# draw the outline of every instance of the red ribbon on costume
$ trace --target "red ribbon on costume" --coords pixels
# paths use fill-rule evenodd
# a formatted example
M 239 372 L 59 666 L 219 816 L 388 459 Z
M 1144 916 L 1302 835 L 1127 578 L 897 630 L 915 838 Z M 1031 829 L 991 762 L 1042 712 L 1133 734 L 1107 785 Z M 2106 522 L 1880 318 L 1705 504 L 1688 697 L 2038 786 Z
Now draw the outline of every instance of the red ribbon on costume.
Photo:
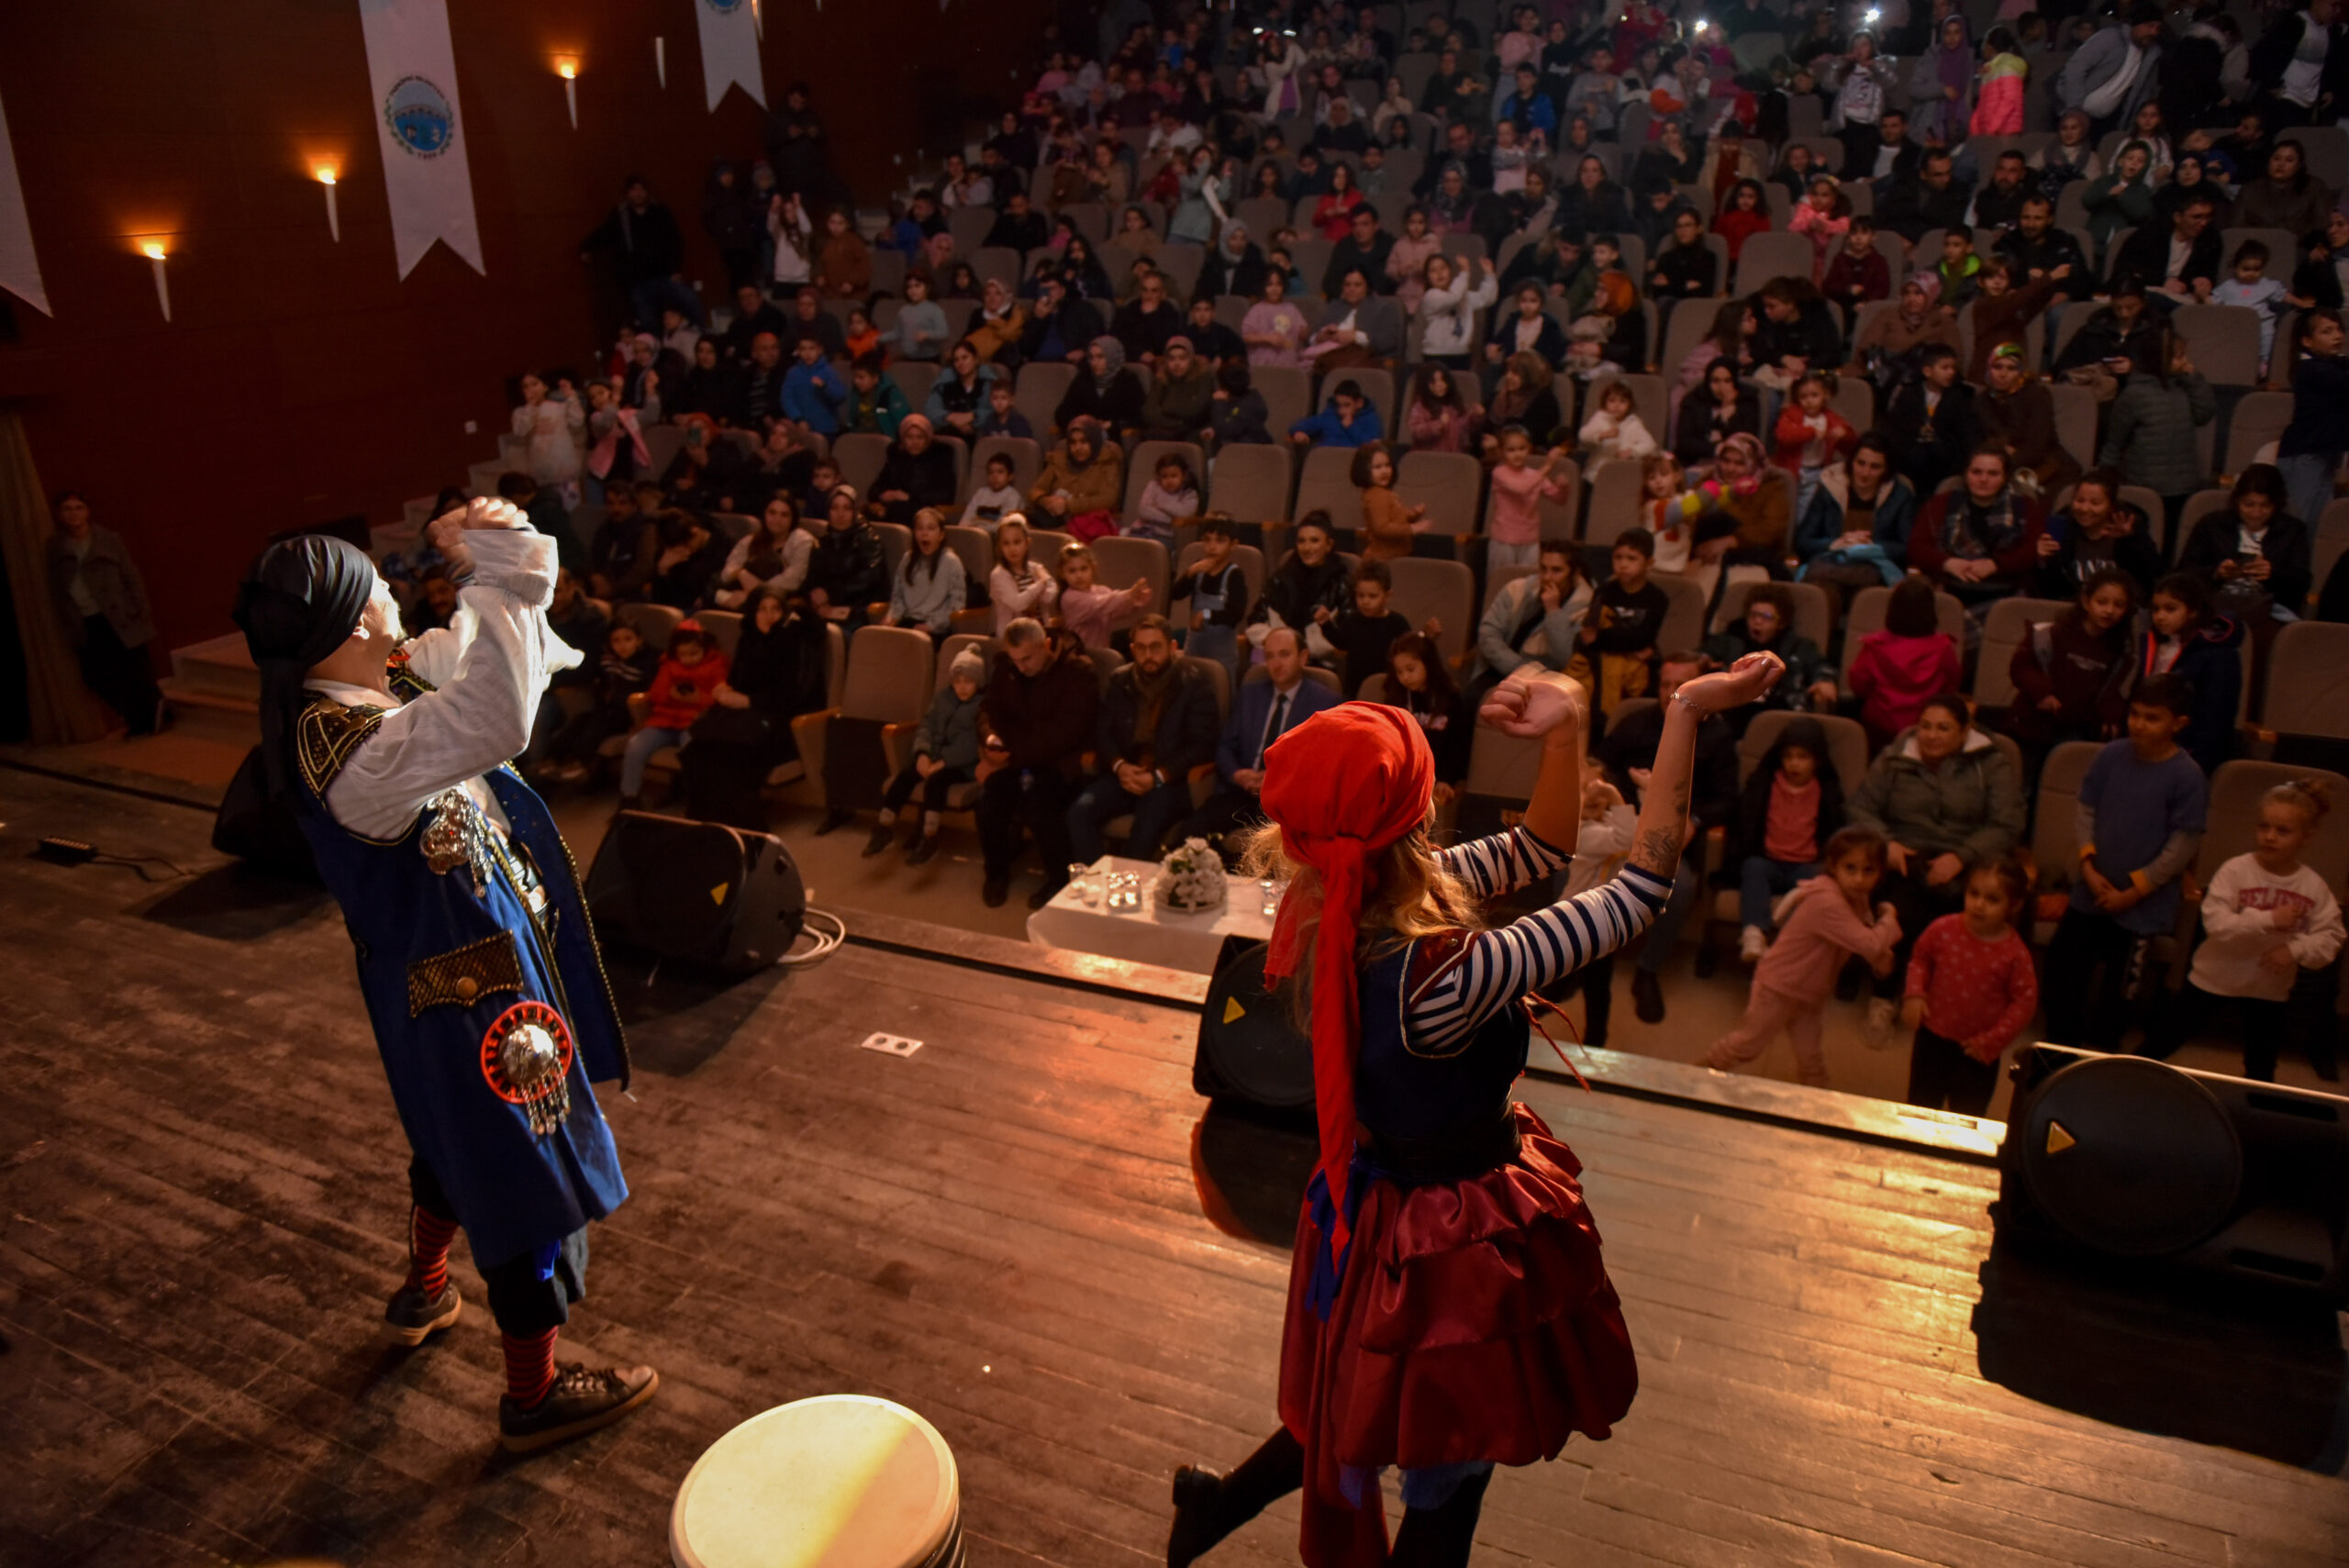
M 1265 976 L 1274 981 L 1295 973 L 1302 954 L 1304 926 L 1319 916 L 1312 970 L 1311 1036 L 1321 1171 L 1336 1212 L 1330 1241 L 1333 1257 L 1342 1256 L 1350 1230 L 1346 1188 L 1354 1140 L 1353 1076 L 1359 1043 L 1356 946 L 1368 857 L 1405 838 L 1426 819 L 1434 781 L 1433 755 L 1417 722 L 1397 706 L 1352 701 L 1314 716 L 1280 737 L 1264 753 L 1264 810 L 1281 831 L 1285 853 L 1319 873 L 1319 899 L 1292 884 L 1283 899 L 1267 951 Z

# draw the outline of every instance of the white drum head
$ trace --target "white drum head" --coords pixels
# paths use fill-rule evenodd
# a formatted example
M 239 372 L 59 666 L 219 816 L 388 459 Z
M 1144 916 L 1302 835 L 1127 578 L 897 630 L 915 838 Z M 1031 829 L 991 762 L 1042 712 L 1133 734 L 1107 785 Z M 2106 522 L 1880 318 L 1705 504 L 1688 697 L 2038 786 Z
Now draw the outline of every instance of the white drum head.
M 735 1427 L 705 1452 L 680 1486 L 672 1515 L 671 1547 L 675 1568 L 927 1568 L 957 1532 L 959 1485 L 952 1454 L 936 1429 L 912 1410 L 875 1397 L 839 1395 L 803 1400 L 768 1410 Z

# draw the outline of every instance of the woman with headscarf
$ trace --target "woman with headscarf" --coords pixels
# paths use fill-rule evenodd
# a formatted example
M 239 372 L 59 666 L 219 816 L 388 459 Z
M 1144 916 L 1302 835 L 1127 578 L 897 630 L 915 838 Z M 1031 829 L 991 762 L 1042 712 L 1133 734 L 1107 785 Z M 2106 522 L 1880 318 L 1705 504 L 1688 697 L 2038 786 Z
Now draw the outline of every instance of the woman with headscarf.
M 1955 14 L 1944 17 L 1937 28 L 1934 43 L 1920 54 L 1910 72 L 1911 128 L 1920 143 L 1937 140 L 1939 145 L 1954 148 L 1968 135 L 1969 114 L 1977 61 L 1965 17 Z
M 2001 449 L 1985 445 L 1970 458 L 1956 488 L 1933 495 L 1925 502 L 1909 537 L 1909 567 L 1973 608 L 2019 592 L 2037 565 L 2043 515 L 2040 504 L 2011 485 L 2009 461 Z
M 1195 292 L 1211 298 L 1228 295 L 1252 296 L 1261 294 L 1265 272 L 1264 257 L 1260 248 L 1251 240 L 1245 226 L 1236 221 L 1227 221 L 1202 266 Z
M 1961 345 L 1954 310 L 1939 303 L 1942 284 L 1938 274 L 1927 268 L 1911 273 L 1902 284 L 1895 309 L 1876 313 L 1854 340 L 1847 373 L 1868 375 L 1876 384 L 1880 395 L 1912 376 L 1917 368 L 1919 351 L 1929 344 L 1943 344 L 1955 350 Z
M 1262 806 L 1270 823 L 1250 844 L 1248 874 L 1284 877 L 1287 886 L 1265 962 L 1311 1041 L 1320 1150 L 1298 1219 L 1281 1360 L 1278 1429 L 1229 1475 L 1186 1465 L 1175 1474 L 1168 1567 L 1185 1568 L 1279 1496 L 1303 1490 L 1301 1557 L 1318 1568 L 1465 1562 L 1493 1466 L 1554 1458 L 1574 1431 L 1601 1438 L 1630 1407 L 1637 1379 L 1631 1347 L 1578 1183 L 1579 1162 L 1508 1088 L 1526 1065 L 1530 1014 L 1518 1000 L 1616 951 L 1653 922 L 1667 897 L 1688 830 L 1687 806 L 1698 728 L 1708 717 L 1754 699 L 1779 675 L 1777 661 L 1767 655 L 1684 683 L 1664 707 L 1662 734 L 1629 859 L 1615 879 L 1498 929 L 1480 929 L 1478 902 L 1545 878 L 1568 862 L 1582 817 L 1580 689 L 1564 677 L 1527 665 L 1486 696 L 1481 719 L 1542 746 L 1541 768 L 1520 827 L 1441 851 L 1430 837 L 1436 764 L 1423 732 L 1402 708 L 1353 702 L 1311 717 L 1265 751 Z M 1399 1465 L 1405 1513 L 1390 1554 L 1378 1473 Z
M 723 823 L 746 831 L 764 832 L 770 824 L 762 795 L 765 779 L 775 767 L 798 756 L 789 720 L 827 705 L 827 680 L 824 624 L 819 617 L 788 604 L 782 592 L 765 588 L 748 606 L 724 679 L 717 688 L 715 704 L 693 726 L 692 743 L 679 753 L 689 812 L 696 819 Z
M 2008 340 L 1991 352 L 1983 392 L 1973 404 L 1980 439 L 2005 450 L 2018 486 L 2037 496 L 2048 498 L 2080 477 L 2080 463 L 2058 439 L 2052 393 L 2028 367 L 2022 345 Z
M 2222 228 L 2232 222 L 2233 199 L 2199 151 L 2181 151 L 2168 179 L 2154 195 L 2154 220 L 2167 229 L 2177 212 L 2190 201 L 2207 198 L 2219 204 L 2210 218 L 2210 227 Z
M 1118 532 L 1125 486 L 1122 449 L 1089 417 L 1080 416 L 1069 420 L 1063 439 L 1052 450 L 1030 492 L 1030 517 L 1039 520 L 1049 516 L 1051 525 L 1083 541 Z
M 358 981 L 410 1148 L 406 1276 L 384 1315 L 410 1348 L 457 1321 L 462 1306 L 450 1274 L 450 1247 L 462 1228 L 502 1337 L 507 1389 L 496 1412 L 501 1446 L 526 1451 L 610 1424 L 651 1397 L 660 1383 L 651 1367 L 592 1368 L 554 1360 L 559 1332 L 584 1290 L 588 1222 L 606 1218 L 629 1196 L 614 1141 L 590 1084 L 629 1075 L 620 1025 L 570 855 L 545 804 L 506 763 L 522 748 L 553 665 L 577 660 L 546 621 L 557 572 L 555 547 L 506 502 L 476 501 L 434 520 L 427 538 L 464 583 L 458 625 L 404 639 L 394 599 L 362 551 L 333 537 L 307 533 L 269 547 L 245 575 L 233 613 L 261 679 L 262 796 L 293 817 L 341 913 L 358 957 Z
M 1146 397 L 1139 378 L 1126 366 L 1126 350 L 1117 338 L 1106 334 L 1094 339 L 1087 347 L 1085 360 L 1054 412 L 1053 424 L 1065 431 L 1078 417 L 1089 417 L 1107 428 L 1108 439 L 1114 439 L 1141 424 Z
M 1762 567 L 1773 577 L 1785 577 L 1795 489 L 1792 474 L 1767 462 L 1767 453 L 1758 435 L 1741 430 L 1725 436 L 1716 455 L 1714 477 L 1720 487 L 1717 508 L 1734 528 L 1720 541 L 1699 541 L 1693 551 L 1698 560 L 1719 559 L 1726 563 Z
M 1059 274 L 1069 295 L 1074 298 L 1097 302 L 1114 302 L 1116 295 L 1115 288 L 1091 244 L 1082 234 L 1073 234 L 1063 251 L 1059 265 Z
M 952 506 L 957 488 L 955 454 L 952 449 L 937 440 L 934 428 L 925 414 L 912 413 L 902 418 L 883 466 L 870 486 L 866 511 L 874 518 L 910 526 L 917 512 L 925 507 L 947 508 Z

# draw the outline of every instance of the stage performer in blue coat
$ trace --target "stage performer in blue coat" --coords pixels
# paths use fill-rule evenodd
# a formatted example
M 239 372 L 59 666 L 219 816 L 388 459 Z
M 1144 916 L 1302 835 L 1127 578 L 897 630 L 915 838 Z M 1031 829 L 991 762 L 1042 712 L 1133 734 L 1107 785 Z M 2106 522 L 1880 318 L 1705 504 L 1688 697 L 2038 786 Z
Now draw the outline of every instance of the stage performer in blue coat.
M 1479 717 L 1511 734 L 1544 741 L 1537 783 L 1520 827 L 1445 851 L 1433 844 L 1433 761 L 1421 730 L 1402 709 L 1357 701 L 1315 716 L 1284 735 L 1267 752 L 1262 806 L 1270 822 L 1251 851 L 1252 874 L 1289 878 L 1266 959 L 1267 976 L 1288 979 L 1310 1029 L 1320 1153 L 1300 1215 L 1281 1355 L 1278 1429 L 1229 1476 L 1186 1466 L 1175 1474 L 1168 1568 L 1184 1568 L 1277 1496 L 1303 1488 L 1301 1558 L 1311 1568 L 1457 1568 L 1466 1562 L 1492 1467 L 1553 1459 L 1575 1431 L 1602 1440 L 1630 1407 L 1637 1385 L 1633 1352 L 1570 1150 L 1509 1089 L 1527 1063 L 1530 1017 L 1522 998 L 1638 936 L 1664 906 L 1687 832 L 1695 738 L 1704 717 L 1759 698 L 1783 673 L 1776 656 L 1764 651 L 1682 684 L 1672 698 L 1628 862 L 1617 878 L 1499 929 L 1485 929 L 1478 910 L 1492 896 L 1555 876 L 1578 839 L 1584 693 L 1572 680 L 1527 665 L 1493 689 Z M 1398 1466 L 1404 1515 L 1389 1549 L 1380 1473 Z
M 462 1304 L 449 1273 L 450 1243 L 463 1229 L 504 1340 L 507 1387 L 497 1412 L 502 1446 L 526 1451 L 609 1424 L 649 1399 L 659 1384 L 654 1369 L 555 1362 L 556 1336 L 584 1292 L 588 1222 L 608 1216 L 628 1195 L 615 1146 L 590 1083 L 628 1078 L 626 1045 L 570 855 L 544 804 L 509 765 L 525 746 L 551 672 L 579 662 L 546 620 L 557 570 L 555 544 L 504 501 L 476 501 L 431 523 L 429 536 L 462 582 L 451 626 L 406 639 L 396 603 L 363 552 L 330 536 L 302 535 L 269 547 L 241 584 L 236 615 L 262 675 L 262 753 L 273 795 L 291 806 L 353 939 L 360 984 L 412 1154 L 409 1273 L 385 1311 L 396 1336 L 412 1346 L 457 1322 Z

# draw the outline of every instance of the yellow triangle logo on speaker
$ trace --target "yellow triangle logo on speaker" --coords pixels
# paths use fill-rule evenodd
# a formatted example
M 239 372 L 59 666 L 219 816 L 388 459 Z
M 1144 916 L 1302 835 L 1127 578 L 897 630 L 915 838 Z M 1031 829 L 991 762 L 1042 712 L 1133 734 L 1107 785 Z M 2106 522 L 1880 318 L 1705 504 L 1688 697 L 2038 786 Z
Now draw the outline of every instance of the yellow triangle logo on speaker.
M 711 887 L 709 895 L 715 906 L 722 906 L 728 895 L 729 888 L 725 883 Z
M 1245 1016 L 1245 1010 L 1235 997 L 1228 997 L 1223 1013 L 1222 1022 L 1228 1026 Z
M 2077 1140 L 2057 1122 L 2050 1121 L 2044 1151 L 2051 1155 L 2059 1153 L 2076 1146 Z

